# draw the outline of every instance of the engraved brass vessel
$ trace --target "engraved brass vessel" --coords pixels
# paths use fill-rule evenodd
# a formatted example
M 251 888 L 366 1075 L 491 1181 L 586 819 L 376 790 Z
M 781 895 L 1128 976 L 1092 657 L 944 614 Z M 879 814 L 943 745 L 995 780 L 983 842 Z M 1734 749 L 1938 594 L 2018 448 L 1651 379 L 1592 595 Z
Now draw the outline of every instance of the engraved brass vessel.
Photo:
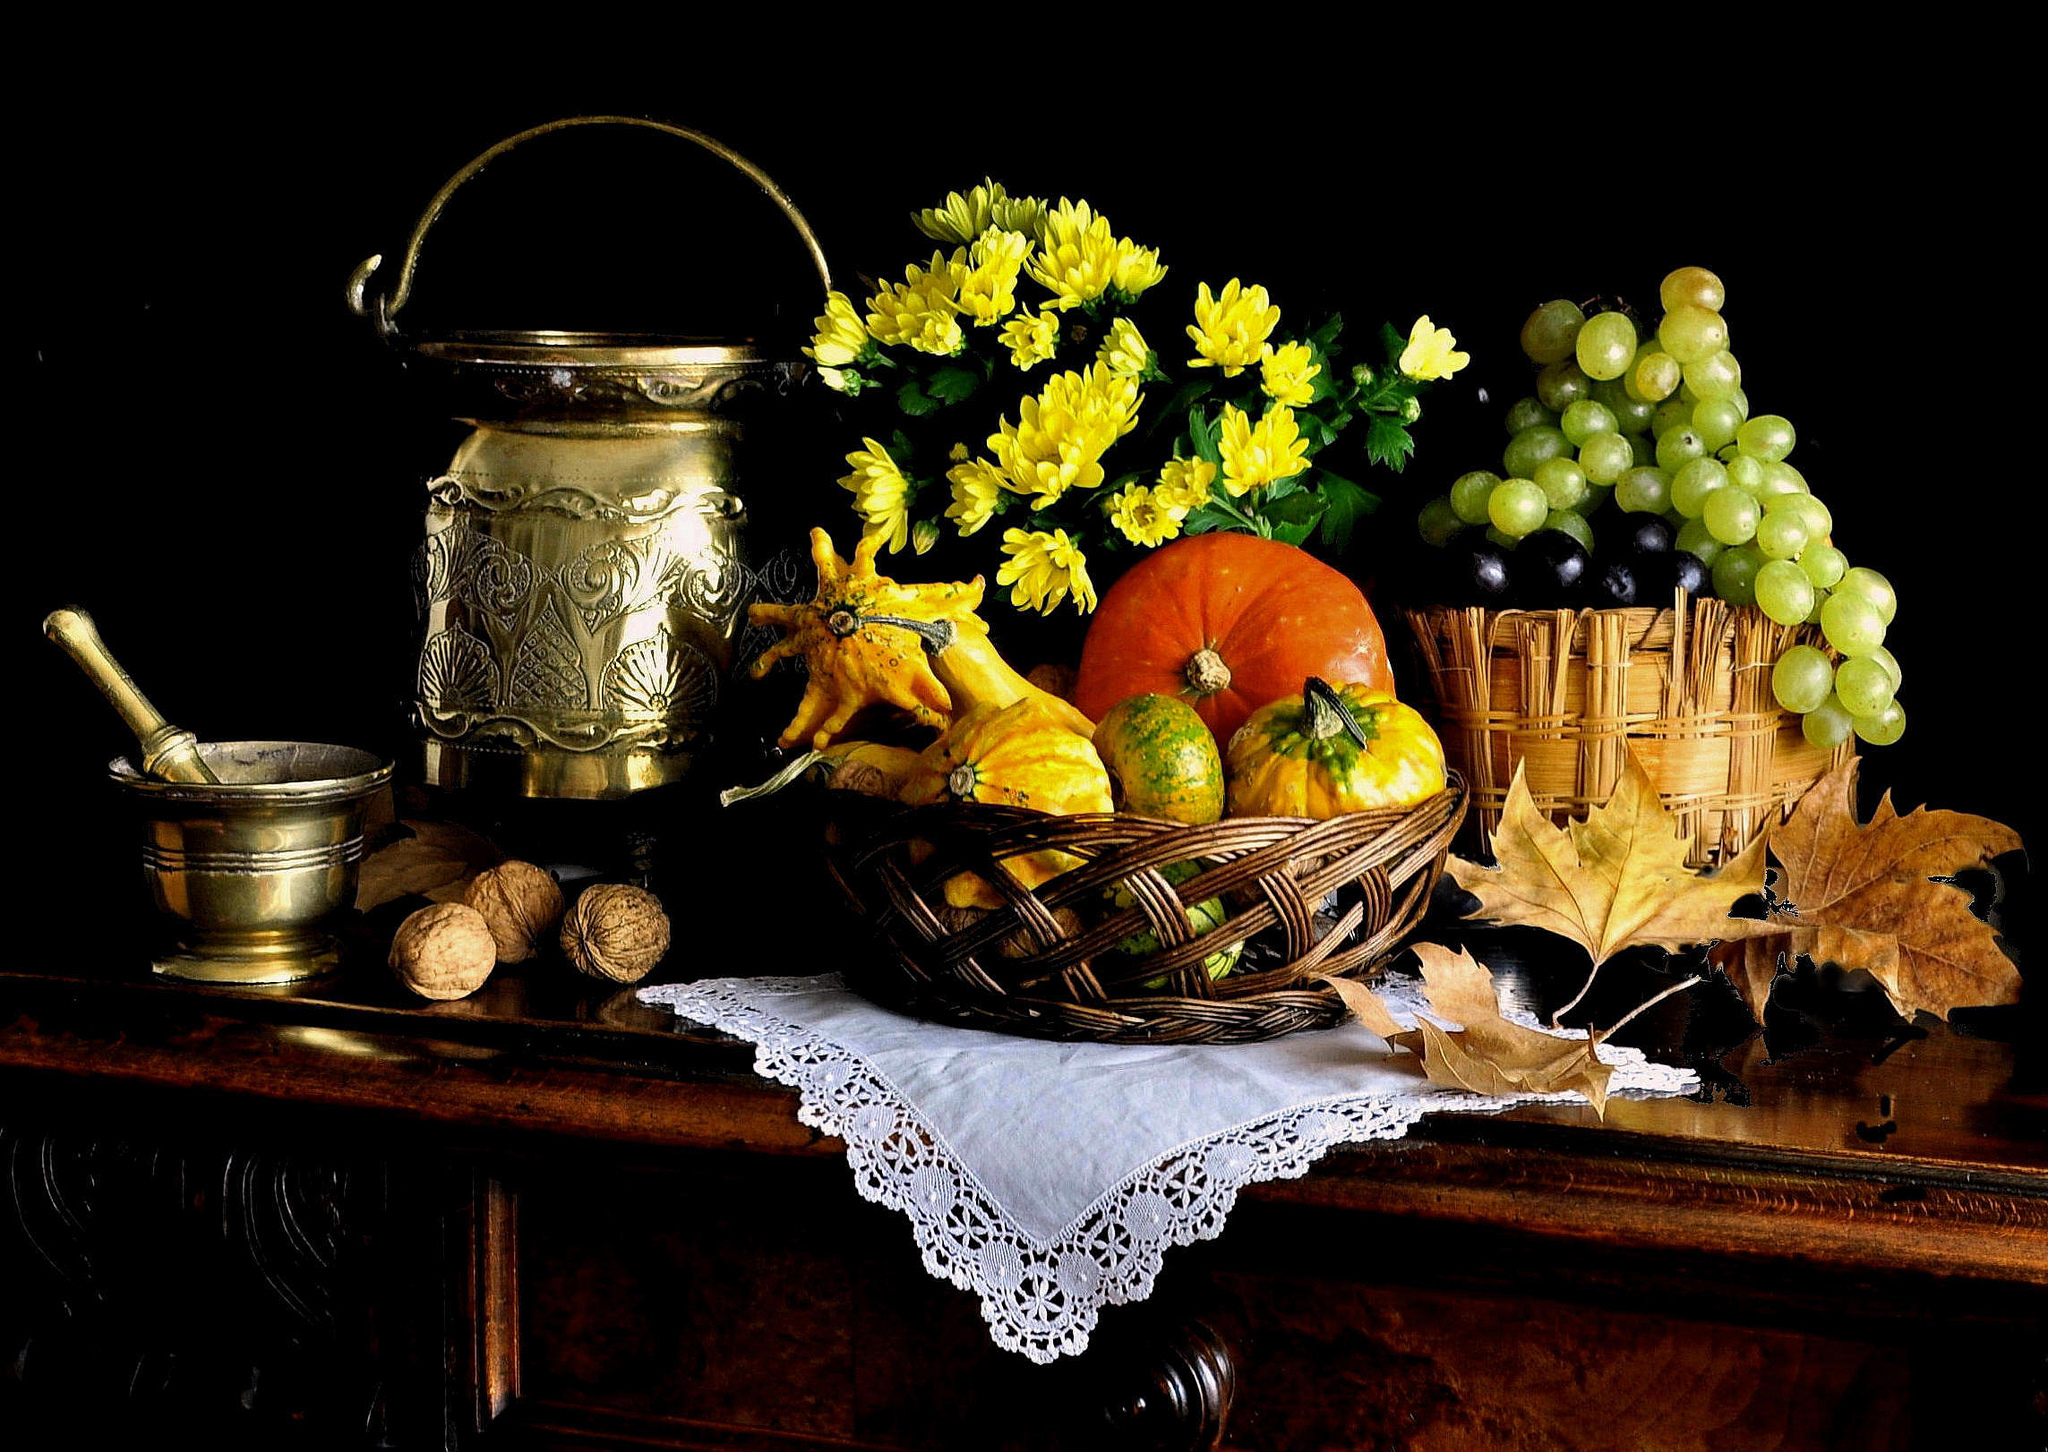
M 456 190 L 495 158 L 528 139 L 574 126 L 619 125 L 649 128 L 700 145 L 749 176 L 800 234 L 825 291 L 831 283 L 820 246 L 804 218 L 764 173 L 720 143 L 687 129 L 629 117 L 578 117 L 543 125 L 497 144 L 451 178 L 421 216 L 387 293 L 371 286 L 383 272 L 381 256 L 368 259 L 350 280 L 350 305 L 424 365 L 452 398 L 452 412 L 473 431 L 429 485 L 425 540 L 413 566 L 414 595 L 422 617 L 414 707 L 430 784 L 536 797 L 613 798 L 681 780 L 706 740 L 756 581 L 744 545 L 746 507 L 737 485 L 743 423 L 761 399 L 790 392 L 806 365 L 745 342 L 711 344 L 598 333 L 472 331 L 412 339 L 397 330 L 426 234 Z
M 153 960 L 161 975 L 211 983 L 272 984 L 310 978 L 338 966 L 338 950 L 329 926 L 353 906 L 369 801 L 390 779 L 393 766 L 368 751 L 316 743 L 253 741 L 200 743 L 198 753 L 215 782 L 155 781 L 124 758 L 109 763 L 109 776 L 130 801 L 140 829 L 144 875 L 157 911 L 177 924 L 178 948 Z

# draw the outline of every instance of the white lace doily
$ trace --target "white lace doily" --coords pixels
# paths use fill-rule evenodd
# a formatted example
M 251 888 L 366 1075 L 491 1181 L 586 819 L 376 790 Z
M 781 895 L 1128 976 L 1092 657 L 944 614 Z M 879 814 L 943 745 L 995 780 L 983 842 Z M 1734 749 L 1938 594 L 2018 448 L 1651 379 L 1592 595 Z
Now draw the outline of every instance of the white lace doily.
M 929 1272 L 977 1295 L 996 1344 L 1041 1363 L 1083 1351 L 1103 1305 L 1141 1301 L 1150 1294 L 1166 1247 L 1218 1236 L 1243 1185 L 1300 1175 L 1336 1144 L 1401 1137 L 1425 1112 L 1497 1110 L 1518 1102 L 1579 1099 L 1575 1093 L 1495 1098 L 1439 1088 L 1422 1078 L 1413 1060 L 1356 1023 L 1254 1045 L 1158 1047 L 1052 1043 L 917 1021 L 871 1004 L 829 976 L 719 980 L 643 989 L 640 998 L 755 1043 L 755 1070 L 800 1092 L 799 1121 L 844 1140 L 859 1194 L 906 1215 Z M 1645 1062 L 1639 1051 L 1602 1045 L 1615 1096 L 1669 1095 L 1698 1089 L 1694 1072 Z M 1418 979 L 1390 975 L 1374 985 L 1404 1025 L 1424 1006 Z

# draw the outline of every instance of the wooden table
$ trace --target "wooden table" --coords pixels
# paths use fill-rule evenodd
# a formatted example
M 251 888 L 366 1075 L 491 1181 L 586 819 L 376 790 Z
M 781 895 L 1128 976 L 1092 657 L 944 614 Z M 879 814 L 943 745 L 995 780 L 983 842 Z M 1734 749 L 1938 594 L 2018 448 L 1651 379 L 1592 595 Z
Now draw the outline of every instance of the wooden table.
M 1711 1079 L 1711 1100 L 1615 1101 L 1604 1124 L 1580 1107 L 1426 1118 L 1406 1140 L 1333 1152 L 1308 1177 L 1248 1189 L 1220 1240 L 1170 1252 L 1153 1301 L 1107 1311 L 1089 1355 L 1042 1369 L 991 1346 L 971 1297 L 926 1275 L 902 1219 L 856 1198 L 838 1144 L 798 1125 L 792 1092 L 752 1075 L 748 1048 L 546 969 L 505 970 L 472 1000 L 420 1007 L 369 967 L 299 990 L 212 990 L 152 982 L 124 960 L 97 969 L 0 972 L 0 1389 L 0 1444 L 115 1445 L 180 1429 L 210 1446 L 1067 1448 L 1993 1447 L 2038 1445 L 2048 1421 L 2048 1072 L 2010 1014 L 1907 1031 L 1872 1000 L 1782 983 L 1779 998 L 1847 1022 L 1774 1021 L 1775 1060 L 1716 984 L 1630 1028 L 1691 1055 Z M 1504 943 L 1495 965 L 1538 998 L 1557 988 Z

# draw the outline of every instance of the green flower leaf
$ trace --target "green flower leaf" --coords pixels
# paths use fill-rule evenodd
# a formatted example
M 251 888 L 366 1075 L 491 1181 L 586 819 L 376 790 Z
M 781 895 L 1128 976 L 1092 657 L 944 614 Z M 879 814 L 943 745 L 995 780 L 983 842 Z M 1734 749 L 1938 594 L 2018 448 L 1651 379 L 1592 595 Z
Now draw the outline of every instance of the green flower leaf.
M 1270 498 L 1261 504 L 1260 513 L 1277 524 L 1312 526 L 1327 510 L 1328 502 L 1318 493 L 1302 489 L 1276 500 Z
M 1325 505 L 1320 521 L 1321 538 L 1324 544 L 1339 552 L 1348 548 L 1357 522 L 1376 511 L 1381 501 L 1379 496 L 1348 478 L 1323 470 L 1319 474 L 1319 493 Z
M 1383 465 L 1397 473 L 1401 472 L 1415 446 L 1411 435 L 1398 418 L 1384 415 L 1374 415 L 1370 421 L 1366 442 L 1367 453 L 1372 462 Z
M 1342 313 L 1334 313 L 1311 333 L 1306 341 L 1318 351 L 1326 354 L 1332 352 L 1332 344 L 1343 328 Z
M 1299 546 L 1304 544 L 1316 528 L 1313 520 L 1299 523 L 1277 523 L 1272 525 L 1269 537 L 1287 544 Z
M 936 411 L 941 405 L 940 401 L 928 395 L 915 379 L 906 382 L 898 388 L 896 397 L 899 408 L 910 417 L 923 417 Z
M 939 368 L 925 384 L 925 390 L 931 396 L 947 404 L 961 403 L 976 391 L 980 381 L 975 370 L 957 366 Z

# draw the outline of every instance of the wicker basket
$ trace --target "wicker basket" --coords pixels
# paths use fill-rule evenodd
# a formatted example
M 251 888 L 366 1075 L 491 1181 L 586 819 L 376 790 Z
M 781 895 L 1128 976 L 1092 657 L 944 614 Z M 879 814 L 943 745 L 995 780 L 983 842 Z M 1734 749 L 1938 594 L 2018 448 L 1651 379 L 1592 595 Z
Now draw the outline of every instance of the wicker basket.
M 1405 612 L 1429 677 L 1447 758 L 1469 781 L 1477 831 L 1494 831 L 1518 762 L 1537 806 L 1559 823 L 1607 800 L 1632 746 L 1691 841 L 1688 861 L 1699 867 L 1737 854 L 1852 750 L 1852 741 L 1826 752 L 1805 741 L 1798 717 L 1777 707 L 1770 690 L 1770 666 L 1786 644 L 1820 642 L 1817 626 L 1779 626 L 1755 609 L 1676 593 L 1672 608 L 1524 611 L 1437 607 Z
M 1465 785 L 1454 776 L 1446 791 L 1413 808 L 1348 814 L 1328 821 L 1257 816 L 1194 827 L 1127 815 L 1051 816 L 1018 808 L 943 805 L 904 810 L 877 804 L 866 822 L 842 821 L 830 865 L 849 902 L 874 930 L 876 952 L 856 956 L 848 982 L 870 998 L 930 1018 L 1042 1038 L 1125 1043 L 1238 1043 L 1335 1025 L 1346 1013 L 1333 989 L 1310 985 L 1323 975 L 1362 975 L 1387 961 L 1424 915 L 1466 805 Z M 965 924 L 943 907 L 942 882 L 964 868 L 995 884 L 1006 905 Z M 998 865 L 1001 859 L 1050 847 L 1088 860 L 1031 891 Z M 1211 981 L 1203 959 L 1238 942 L 1260 966 Z M 1227 920 L 1195 938 L 1183 906 L 1222 898 Z M 1137 960 L 1112 952 L 1119 941 L 1150 929 L 1160 949 Z M 1087 922 L 1118 884 L 1128 889 L 1134 905 Z M 1199 875 L 1172 886 L 1158 869 L 1195 860 L 1204 864 Z

